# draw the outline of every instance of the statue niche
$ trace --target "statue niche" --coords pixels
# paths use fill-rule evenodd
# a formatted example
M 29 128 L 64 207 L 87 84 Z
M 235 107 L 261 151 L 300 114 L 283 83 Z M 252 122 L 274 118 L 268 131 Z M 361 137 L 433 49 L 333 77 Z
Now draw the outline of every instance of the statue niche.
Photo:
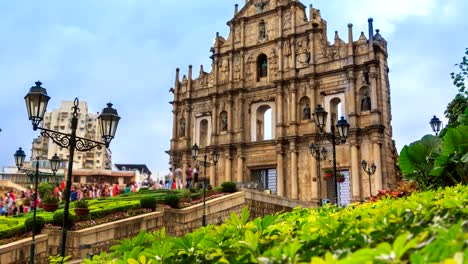
M 361 111 L 370 111 L 371 109 L 371 98 L 369 96 L 367 91 L 366 91 L 362 99 L 361 100 Z
M 228 122 L 227 113 L 228 112 L 225 111 L 221 112 L 220 117 L 220 131 L 223 132 L 227 131 L 228 129 Z
M 179 137 L 185 137 L 185 129 L 186 125 L 185 118 L 183 118 L 180 120 L 179 131 Z

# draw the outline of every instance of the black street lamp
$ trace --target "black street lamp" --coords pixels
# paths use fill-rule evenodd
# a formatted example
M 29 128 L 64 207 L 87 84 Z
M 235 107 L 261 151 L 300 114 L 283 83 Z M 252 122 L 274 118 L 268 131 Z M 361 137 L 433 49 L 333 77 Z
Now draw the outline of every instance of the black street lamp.
M 324 134 L 328 141 L 332 143 L 333 165 L 333 180 L 335 184 L 335 193 L 336 197 L 335 201 L 337 205 L 339 205 L 338 184 L 336 180 L 337 176 L 336 161 L 336 145 L 344 144 L 346 142 L 350 125 L 343 117 L 337 122 L 336 127 L 338 131 L 338 137 L 336 134 L 335 127 L 333 124 L 334 121 L 332 117 L 331 121 L 332 125 L 331 126 L 331 133 L 325 132 L 324 133 L 324 129 L 326 125 L 326 121 L 328 113 L 325 110 L 321 105 L 318 105 L 314 113 L 313 113 L 316 124 L 319 129 L 321 134 Z
M 318 189 L 319 203 L 321 206 L 322 202 L 322 188 L 321 183 L 320 168 L 320 164 L 322 160 L 326 160 L 328 153 L 328 152 L 324 146 L 320 151 L 320 146 L 319 146 L 312 143 L 309 145 L 309 149 L 311 154 L 317 161 L 317 171 L 318 185 Z
M 437 136 L 441 129 L 442 121 L 434 115 L 432 119 L 430 120 L 430 124 L 432 129 L 436 136 Z
M 52 174 L 47 173 L 39 173 L 39 158 L 37 157 L 36 161 L 35 170 L 23 168 L 23 164 L 26 156 L 24 152 L 21 147 L 14 153 L 15 162 L 19 172 L 20 171 L 25 173 L 35 185 L 34 190 L 34 194 L 33 198 L 34 200 L 33 219 L 32 238 L 30 252 L 30 263 L 34 264 L 35 250 L 35 237 L 37 230 L 36 218 L 38 186 L 39 178 L 46 177 L 48 181 L 50 175 L 52 175 L 55 177 L 59 167 L 61 161 L 59 157 L 55 154 L 50 160 Z
M 211 166 L 211 164 L 207 162 L 207 157 L 208 159 L 207 153 L 205 152 L 203 157 L 204 161 L 198 161 L 203 164 L 204 170 L 203 185 L 203 209 L 202 222 L 202 226 L 206 226 L 206 176 L 206 168 Z M 199 146 L 195 143 L 192 147 L 192 157 L 194 161 L 197 161 L 199 150 Z M 213 151 L 213 162 L 216 167 L 216 165 L 219 159 L 219 153 L 218 155 L 216 150 L 214 153 Z
M 371 175 L 375 174 L 376 170 L 376 166 L 377 167 L 374 162 L 369 166 L 368 167 L 368 163 L 366 160 L 362 160 L 361 163 L 362 169 L 368 174 L 369 180 L 369 197 L 372 197 L 371 179 Z
M 41 129 L 41 136 L 48 137 L 56 144 L 64 148 L 69 148 L 69 154 L 68 169 L 65 193 L 65 202 L 63 223 L 62 230 L 62 239 L 60 255 L 65 258 L 67 224 L 68 222 L 69 212 L 70 194 L 72 179 L 73 162 L 75 149 L 79 151 L 85 152 L 95 148 L 101 149 L 103 145 L 108 148 L 111 140 L 114 138 L 120 118 L 117 113 L 116 109 L 112 108 L 111 102 L 102 111 L 98 118 L 103 142 L 100 142 L 75 136 L 78 123 L 79 103 L 79 99 L 75 97 L 71 122 L 71 134 L 64 133 L 40 127 L 39 126 L 43 119 L 45 114 L 48 102 L 50 99 L 45 88 L 41 87 L 42 83 L 38 81 L 35 86 L 31 87 L 29 92 L 25 97 L 28 114 L 33 126 L 33 130 Z

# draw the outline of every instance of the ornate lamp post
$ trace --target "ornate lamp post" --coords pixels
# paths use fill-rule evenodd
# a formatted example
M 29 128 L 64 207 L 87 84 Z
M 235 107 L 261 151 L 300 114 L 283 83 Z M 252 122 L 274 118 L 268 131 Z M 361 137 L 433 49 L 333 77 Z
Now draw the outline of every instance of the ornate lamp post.
M 343 117 L 337 122 L 336 127 L 338 131 L 338 136 L 336 135 L 335 126 L 331 125 L 331 133 L 325 132 L 324 133 L 324 129 L 326 125 L 326 121 L 328 113 L 325 110 L 321 105 L 318 105 L 313 113 L 316 124 L 320 131 L 320 133 L 324 134 L 328 141 L 332 143 L 333 163 L 333 181 L 335 182 L 335 186 L 336 204 L 339 205 L 338 184 L 336 180 L 337 176 L 336 161 L 336 145 L 344 144 L 348 136 L 348 131 L 350 126 L 348 122 Z M 333 124 L 334 121 L 332 117 L 331 122 Z
M 68 222 L 69 213 L 70 193 L 72 181 L 73 162 L 75 150 L 86 152 L 96 147 L 100 149 L 104 146 L 108 148 L 111 141 L 114 138 L 120 118 L 110 102 L 98 117 L 103 142 L 100 142 L 75 136 L 78 122 L 79 104 L 79 99 L 75 97 L 71 122 L 71 134 L 64 133 L 44 128 L 39 126 L 43 119 L 45 114 L 48 102 L 50 99 L 45 88 L 41 87 L 42 83 L 38 81 L 35 86 L 31 87 L 29 93 L 25 96 L 25 100 L 27 108 L 29 119 L 32 123 L 34 131 L 41 130 L 41 135 L 51 138 L 53 142 L 62 147 L 69 149 L 69 154 L 68 169 L 65 193 L 65 202 L 63 223 L 62 230 L 62 239 L 60 255 L 65 258 L 67 224 Z
M 212 153 L 212 161 L 215 167 L 215 170 L 216 174 L 214 175 L 217 175 L 217 164 L 219 160 L 220 155 L 217 149 L 215 149 Z M 213 183 L 212 183 L 213 185 L 215 184 Z
M 374 162 L 369 166 L 368 167 L 368 163 L 366 160 L 362 160 L 361 165 L 363 170 L 368 174 L 369 180 L 369 197 L 373 196 L 372 195 L 371 180 L 371 175 L 375 174 L 376 170 L 376 166 L 377 167 Z
M 320 146 L 319 146 L 312 143 L 309 145 L 309 149 L 312 156 L 317 160 L 317 164 L 318 190 L 319 202 L 321 206 L 322 202 L 322 191 L 320 171 L 320 163 L 322 160 L 326 160 L 328 153 L 324 146 L 320 151 Z
M 432 119 L 430 120 L 430 124 L 432 129 L 436 136 L 437 136 L 441 129 L 442 121 L 434 115 Z
M 40 174 L 39 169 L 39 158 L 36 159 L 36 163 L 35 170 L 23 168 L 23 164 L 26 156 L 24 151 L 20 147 L 14 155 L 16 165 L 19 171 L 26 173 L 27 175 L 34 184 L 34 200 L 33 219 L 32 238 L 30 252 L 30 263 L 34 264 L 35 248 L 35 237 L 37 230 L 36 218 L 38 187 L 39 178 L 46 177 L 48 180 L 50 175 L 53 175 L 55 178 L 55 175 L 58 170 L 61 161 L 59 157 L 55 154 L 50 160 L 51 168 L 53 174 L 45 173 Z
M 205 152 L 203 157 L 203 161 L 198 161 L 203 164 L 204 169 L 203 186 L 203 209 L 202 222 L 202 226 L 206 226 L 206 168 L 211 166 L 211 163 L 207 162 L 207 153 Z M 199 146 L 195 143 L 192 147 L 192 157 L 194 161 L 197 161 L 199 150 Z M 216 166 L 219 159 L 219 154 L 217 150 L 216 150 L 212 152 L 213 164 Z

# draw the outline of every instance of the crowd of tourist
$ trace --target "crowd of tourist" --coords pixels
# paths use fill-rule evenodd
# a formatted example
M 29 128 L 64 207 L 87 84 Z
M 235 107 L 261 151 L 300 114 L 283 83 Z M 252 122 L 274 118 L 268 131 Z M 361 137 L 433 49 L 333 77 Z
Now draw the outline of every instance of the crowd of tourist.
M 199 176 L 200 172 L 198 164 L 192 169 L 190 164 L 185 171 L 185 183 L 183 177 L 183 170 L 178 166 L 173 173 L 172 168 L 169 169 L 170 171 L 168 175 L 166 175 L 164 188 L 167 189 L 184 189 L 184 188 L 188 189 L 196 187 L 198 184 L 200 179 Z
M 197 165 L 193 168 L 189 165 L 185 172 L 185 182 L 183 176 L 183 170 L 178 166 L 173 173 L 171 167 L 169 174 L 165 176 L 165 179 L 159 181 L 147 180 L 140 186 L 134 182 L 126 184 L 125 188 L 122 190 L 117 182 L 113 184 L 105 182 L 98 184 L 76 184 L 72 185 L 70 195 L 70 200 L 75 201 L 83 199 L 92 199 L 115 196 L 125 193 L 137 192 L 140 187 L 147 187 L 150 189 L 189 189 L 198 186 L 199 180 L 199 166 Z M 35 193 L 29 188 L 17 194 L 12 190 L 8 191 L 0 200 L 0 214 L 3 216 L 10 216 L 28 212 L 28 211 L 33 210 L 36 205 L 39 207 L 42 200 L 40 192 L 36 200 Z M 61 202 L 64 196 L 65 184 L 65 180 L 60 184 L 56 184 L 53 191 L 53 195 Z

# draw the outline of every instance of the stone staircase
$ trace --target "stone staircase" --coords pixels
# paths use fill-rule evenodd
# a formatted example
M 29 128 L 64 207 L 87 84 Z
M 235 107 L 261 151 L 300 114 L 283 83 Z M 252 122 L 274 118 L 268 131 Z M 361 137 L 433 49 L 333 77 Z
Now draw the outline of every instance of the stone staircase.
M 10 190 L 12 189 L 17 193 L 22 191 L 26 192 L 27 190 L 27 188 L 8 180 L 0 180 L 0 193 L 5 193 Z

